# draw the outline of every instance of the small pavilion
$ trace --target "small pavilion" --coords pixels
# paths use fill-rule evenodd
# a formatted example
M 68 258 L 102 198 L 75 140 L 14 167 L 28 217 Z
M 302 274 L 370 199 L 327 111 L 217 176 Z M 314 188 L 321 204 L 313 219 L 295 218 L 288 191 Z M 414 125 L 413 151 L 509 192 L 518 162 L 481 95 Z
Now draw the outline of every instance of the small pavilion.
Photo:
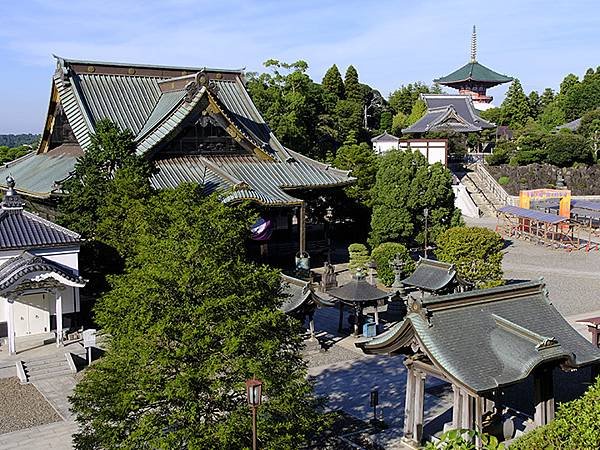
M 375 324 L 379 326 L 379 313 L 387 310 L 386 300 L 395 294 L 384 291 L 369 283 L 366 279 L 365 274 L 358 270 L 351 280 L 351 281 L 340 287 L 332 289 L 327 292 L 338 303 L 340 312 L 338 328 L 338 331 L 342 331 L 344 306 L 349 306 L 354 314 L 354 335 L 358 335 L 360 326 L 363 318 L 363 314 L 373 312 L 375 320 Z
M 282 289 L 286 298 L 282 304 L 281 309 L 284 313 L 294 317 L 303 322 L 304 322 L 308 316 L 310 334 L 310 338 L 314 339 L 315 335 L 314 314 L 317 309 L 321 307 L 332 307 L 336 304 L 314 294 L 311 288 L 310 282 L 282 274 Z
M 87 283 L 78 273 L 78 259 L 80 235 L 68 230 L 23 209 L 23 203 L 14 188 L 16 182 L 9 176 L 7 180 L 8 189 L 0 206 L 0 305 L 0 340 L 5 339 L 9 355 L 17 354 L 16 342 L 18 338 L 41 336 L 54 332 L 57 346 L 62 346 L 64 332 L 77 324 L 77 316 L 80 309 L 79 300 L 79 289 Z
M 457 273 L 455 266 L 451 264 L 424 258 L 420 258 L 414 271 L 410 276 L 402 280 L 402 284 L 408 287 L 417 289 L 424 293 L 435 295 L 446 294 L 466 290 L 470 285 L 460 278 Z
M 451 427 L 484 431 L 483 418 L 501 409 L 506 388 L 533 377 L 534 421 L 536 425 L 544 425 L 554 418 L 553 370 L 558 368 L 569 371 L 600 363 L 600 351 L 569 325 L 548 300 L 546 288 L 542 281 L 530 281 L 511 285 L 440 296 L 430 296 L 410 301 L 406 318 L 380 336 L 355 343 L 367 354 L 403 355 L 407 373 L 404 425 L 404 438 L 414 444 L 420 444 L 423 437 L 425 377 L 431 376 L 451 383 L 454 396 Z

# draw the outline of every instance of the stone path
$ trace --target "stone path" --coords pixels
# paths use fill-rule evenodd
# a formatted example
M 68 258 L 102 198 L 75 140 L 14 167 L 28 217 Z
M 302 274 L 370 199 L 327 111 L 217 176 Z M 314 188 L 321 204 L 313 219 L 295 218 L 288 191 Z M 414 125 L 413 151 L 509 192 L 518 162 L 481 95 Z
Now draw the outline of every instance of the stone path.
M 71 376 L 63 376 L 55 378 L 37 381 L 33 383 L 38 390 L 59 414 L 63 420 L 53 423 L 4 434 L 0 434 L 0 450 L 17 449 L 35 450 L 48 449 L 55 449 L 68 450 L 72 449 L 71 438 L 77 427 L 69 410 L 68 396 L 72 393 L 76 380 Z
M 21 450 L 38 450 L 47 449 L 68 450 L 72 450 L 71 437 L 77 427 L 75 423 L 62 421 L 46 425 L 34 427 L 27 429 L 0 435 L 0 450 L 18 449 Z

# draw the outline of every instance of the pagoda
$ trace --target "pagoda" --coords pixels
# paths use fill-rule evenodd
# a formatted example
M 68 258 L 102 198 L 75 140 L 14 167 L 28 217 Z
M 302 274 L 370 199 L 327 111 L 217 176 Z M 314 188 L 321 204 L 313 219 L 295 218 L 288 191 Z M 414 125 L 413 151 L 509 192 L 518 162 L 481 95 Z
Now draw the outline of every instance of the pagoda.
M 484 66 L 477 61 L 476 55 L 477 51 L 476 32 L 475 26 L 473 26 L 471 45 L 471 59 L 468 63 L 446 76 L 434 80 L 433 82 L 459 90 L 460 94 L 470 95 L 473 99 L 474 105 L 477 109 L 482 110 L 489 109 L 493 97 L 487 95 L 486 90 L 497 85 L 509 82 L 513 80 L 513 78 L 498 73 Z

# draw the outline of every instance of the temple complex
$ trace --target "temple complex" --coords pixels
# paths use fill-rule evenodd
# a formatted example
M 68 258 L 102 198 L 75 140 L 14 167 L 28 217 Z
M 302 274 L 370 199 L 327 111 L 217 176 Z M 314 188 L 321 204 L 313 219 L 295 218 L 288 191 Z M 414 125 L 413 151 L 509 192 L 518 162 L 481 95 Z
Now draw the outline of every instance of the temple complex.
M 459 90 L 460 94 L 471 96 L 476 108 L 480 110 L 488 109 L 492 107 L 491 103 L 493 97 L 487 95 L 487 89 L 513 80 L 512 78 L 494 71 L 481 64 L 477 60 L 477 52 L 476 29 L 473 25 L 471 44 L 471 57 L 469 62 L 448 75 L 435 79 L 433 82 Z
M 19 181 L 18 191 L 39 211 L 52 211 L 65 180 L 72 176 L 77 158 L 86 152 L 98 121 L 108 118 L 122 129 L 133 133 L 138 154 L 143 155 L 153 162 L 157 170 L 151 179 L 152 186 L 157 189 L 172 188 L 187 182 L 202 184 L 206 193 L 219 192 L 225 202 L 251 201 L 257 205 L 263 219 L 257 227 L 256 238 L 261 255 L 287 253 L 305 255 L 311 245 L 307 240 L 304 194 L 309 191 L 343 187 L 354 181 L 349 173 L 311 159 L 283 146 L 272 132 L 253 103 L 245 87 L 244 71 L 240 70 L 157 66 L 72 60 L 57 57 L 56 71 L 53 76 L 49 105 L 41 141 L 38 150 L 0 167 L 0 178 L 12 173 Z

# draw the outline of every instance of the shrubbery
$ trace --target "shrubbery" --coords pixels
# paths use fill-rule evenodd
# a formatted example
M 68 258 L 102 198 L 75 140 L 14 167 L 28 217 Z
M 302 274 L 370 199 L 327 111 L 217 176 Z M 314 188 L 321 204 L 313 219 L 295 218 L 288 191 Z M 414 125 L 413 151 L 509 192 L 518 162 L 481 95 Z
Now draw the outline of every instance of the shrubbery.
M 374 249 L 373 249 L 371 257 L 377 266 L 377 273 L 379 278 L 386 286 L 390 286 L 394 280 L 394 273 L 389 264 L 391 260 L 393 260 L 396 255 L 399 255 L 405 263 L 403 270 L 403 276 L 407 275 L 413 271 L 415 267 L 414 262 L 411 258 L 409 253 L 406 247 L 399 243 L 387 242 L 381 244 Z
M 550 424 L 537 428 L 518 439 L 510 446 L 510 450 L 536 450 L 540 449 L 569 450 L 575 449 L 582 450 L 597 450 L 600 446 L 600 377 L 595 382 L 581 398 L 560 405 L 556 414 L 556 418 Z
M 349 263 L 348 268 L 353 272 L 366 269 L 368 263 L 370 259 L 369 252 L 367 248 L 364 244 L 357 243 L 353 243 L 348 247 L 349 255 Z
M 497 286 L 503 284 L 502 276 L 503 240 L 498 234 L 486 228 L 476 227 L 454 227 L 438 235 L 436 255 L 440 261 L 455 264 L 459 276 L 466 281 L 472 283 L 478 288 Z

